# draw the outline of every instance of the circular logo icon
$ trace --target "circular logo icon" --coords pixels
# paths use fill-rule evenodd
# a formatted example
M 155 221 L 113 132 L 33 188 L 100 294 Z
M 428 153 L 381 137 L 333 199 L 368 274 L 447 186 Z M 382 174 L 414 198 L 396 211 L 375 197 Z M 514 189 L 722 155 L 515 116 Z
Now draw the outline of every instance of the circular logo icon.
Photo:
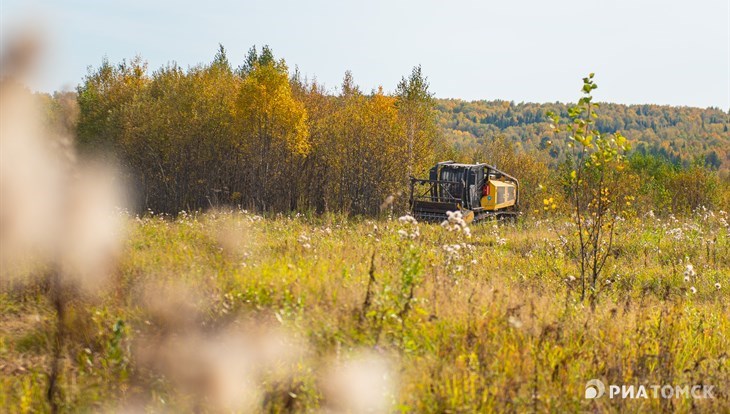
M 594 399 L 602 397 L 605 393 L 605 386 L 601 380 L 595 379 L 591 379 L 586 383 L 585 392 L 585 399 Z

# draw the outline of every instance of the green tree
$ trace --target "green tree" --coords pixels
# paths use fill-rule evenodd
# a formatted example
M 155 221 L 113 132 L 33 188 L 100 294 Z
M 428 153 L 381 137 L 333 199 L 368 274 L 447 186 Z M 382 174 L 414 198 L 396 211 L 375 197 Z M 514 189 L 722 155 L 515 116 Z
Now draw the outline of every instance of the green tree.
M 571 151 L 567 160 L 569 171 L 566 178 L 566 188 L 571 207 L 571 217 L 576 230 L 575 237 L 565 238 L 567 247 L 578 263 L 581 283 L 581 300 L 585 299 L 586 287 L 586 277 L 590 275 L 590 283 L 592 303 L 596 293 L 596 285 L 613 245 L 615 225 L 617 219 L 626 203 L 630 203 L 631 197 L 622 195 L 622 172 L 626 166 L 625 153 L 629 148 L 627 140 L 619 133 L 604 135 L 595 126 L 599 104 L 594 103 L 591 92 L 598 87 L 593 81 L 593 73 L 583 79 L 583 95 L 575 106 L 570 107 L 568 111 L 569 122 L 561 125 L 559 115 L 550 113 L 556 133 L 564 130 L 567 134 L 567 145 Z
M 80 117 L 77 129 L 79 141 L 83 144 L 117 150 L 129 120 L 134 116 L 134 103 L 149 83 L 149 78 L 147 74 L 147 64 L 138 56 L 128 62 L 124 61 L 116 66 L 111 65 L 105 57 L 100 67 L 95 71 L 90 71 L 85 78 L 83 83 L 77 89 Z
M 422 73 L 421 65 L 413 68 L 409 78 L 403 77 L 397 86 L 396 93 L 399 116 L 404 124 L 407 178 L 415 174 L 419 174 L 434 163 L 434 145 L 438 133 L 435 121 L 434 103 L 432 95 L 429 91 L 429 86 L 427 78 Z

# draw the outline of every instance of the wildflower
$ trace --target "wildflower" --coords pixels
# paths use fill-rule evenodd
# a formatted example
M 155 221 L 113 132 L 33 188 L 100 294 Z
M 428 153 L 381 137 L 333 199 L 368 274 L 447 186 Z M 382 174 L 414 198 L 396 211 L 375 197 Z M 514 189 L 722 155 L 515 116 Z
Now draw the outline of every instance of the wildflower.
M 520 328 L 523 326 L 522 322 L 517 318 L 513 316 L 510 316 L 508 319 L 508 323 L 515 328 L 519 329 Z
M 412 239 L 416 239 L 419 235 L 420 237 L 420 232 L 418 228 L 417 228 L 408 236 Z
M 697 293 L 697 289 L 693 286 L 690 288 L 690 292 L 693 294 L 696 294 Z
M 686 275 L 684 278 L 685 283 L 686 282 L 689 282 L 690 281 L 690 277 Z
M 467 224 L 463 217 L 462 211 L 446 211 L 447 219 L 442 222 L 441 225 L 443 227 L 448 231 L 456 231 L 458 232 L 463 231 L 468 239 L 471 235 L 471 234 Z
M 399 222 L 403 223 L 404 224 L 418 224 L 417 220 L 412 216 L 407 214 L 398 218 Z
M 692 264 L 687 264 L 685 271 L 684 270 L 685 279 L 687 279 L 687 277 L 691 277 L 696 275 L 695 271 Z
M 677 241 L 679 241 L 683 240 L 685 236 L 683 231 L 682 228 L 678 227 L 674 228 L 667 231 L 666 234 L 672 238 Z
M 457 244 L 453 244 L 455 245 L 443 245 L 442 248 L 446 253 L 447 259 L 450 262 L 459 258 L 460 256 L 459 251 L 461 250 L 461 246 Z
M 457 244 L 453 244 L 455 245 L 443 245 L 442 248 L 445 251 L 450 254 L 454 254 L 458 252 L 459 249 L 460 251 L 461 246 Z
M 400 228 L 397 232 L 401 238 L 414 240 L 418 237 L 420 236 L 420 231 L 418 227 L 419 226 L 413 226 L 411 230 L 401 229 Z
M 716 284 L 714 285 L 717 290 L 720 290 L 721 289 L 721 285 L 718 281 L 718 283 L 714 283 Z
M 297 240 L 304 249 L 309 249 L 311 248 L 311 244 L 309 243 L 310 239 L 306 234 L 302 233 L 298 238 Z

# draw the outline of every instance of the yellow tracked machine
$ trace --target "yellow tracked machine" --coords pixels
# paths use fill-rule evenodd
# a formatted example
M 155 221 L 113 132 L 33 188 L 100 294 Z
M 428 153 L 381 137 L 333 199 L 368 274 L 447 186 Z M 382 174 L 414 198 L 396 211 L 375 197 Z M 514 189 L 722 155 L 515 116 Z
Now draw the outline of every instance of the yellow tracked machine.
M 487 219 L 515 219 L 519 213 L 519 184 L 518 180 L 493 166 L 484 163 L 470 164 L 460 164 L 449 160 L 437 164 L 429 170 L 429 179 L 418 179 L 411 176 L 410 191 L 410 209 L 413 216 L 420 221 L 440 222 L 447 218 L 446 211 L 461 211 L 468 220 L 476 222 Z

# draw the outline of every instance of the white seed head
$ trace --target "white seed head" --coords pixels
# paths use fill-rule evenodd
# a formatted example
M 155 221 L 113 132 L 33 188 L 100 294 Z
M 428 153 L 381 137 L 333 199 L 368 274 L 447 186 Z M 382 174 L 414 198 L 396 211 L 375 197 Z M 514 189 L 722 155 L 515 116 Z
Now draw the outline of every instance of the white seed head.
M 508 323 L 512 326 L 517 329 L 521 328 L 523 325 L 522 321 L 516 317 L 512 316 L 511 315 L 508 319 Z
M 407 214 L 398 218 L 399 222 L 405 224 L 418 224 L 416 219 L 412 216 Z

